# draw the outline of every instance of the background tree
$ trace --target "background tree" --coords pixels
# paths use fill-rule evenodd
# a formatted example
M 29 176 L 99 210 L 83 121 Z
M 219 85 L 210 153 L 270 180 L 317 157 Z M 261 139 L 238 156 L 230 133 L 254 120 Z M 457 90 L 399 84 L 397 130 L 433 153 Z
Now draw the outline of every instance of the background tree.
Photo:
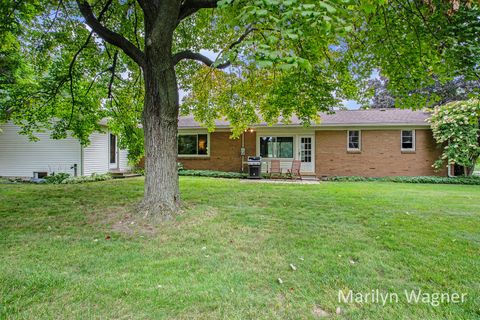
M 24 79 L 27 71 L 20 50 L 20 42 L 19 38 L 22 32 L 22 24 L 31 20 L 37 12 L 37 7 L 35 2 L 23 2 L 19 1 L 8 5 L 3 2 L 0 5 L 0 94 L 0 105 L 4 105 L 8 96 L 7 92 L 11 87 Z M 8 109 L 0 107 L 0 119 L 6 118 L 6 113 Z
M 397 108 L 420 108 L 442 104 L 453 99 L 460 99 L 478 91 L 480 48 L 477 38 L 480 25 L 478 3 L 471 1 L 443 0 L 422 1 L 402 0 L 394 0 L 382 5 L 374 4 L 366 18 L 360 20 L 354 25 L 357 32 L 349 33 L 347 42 L 357 61 L 355 68 L 361 69 L 363 74 L 381 73 L 381 81 L 363 81 L 363 91 L 371 95 L 377 91 L 377 95 L 373 100 L 373 107 L 386 103 L 391 108 L 393 97 Z M 372 101 L 364 100 L 362 104 L 367 105 Z
M 464 76 L 461 76 L 441 84 L 438 80 L 434 82 L 434 84 L 425 88 L 418 88 L 411 92 L 411 94 L 419 94 L 423 97 L 426 97 L 426 105 L 423 107 L 430 108 L 446 104 L 450 102 L 459 101 L 464 101 L 470 98 L 477 96 L 480 89 L 480 80 L 466 80 Z M 368 81 L 367 90 L 372 91 L 372 98 L 364 108 L 395 108 L 395 98 L 388 88 L 388 79 L 385 77 L 380 77 Z
M 388 88 L 388 78 L 381 76 L 373 79 L 368 80 L 366 87 L 366 89 L 372 96 L 371 100 L 367 101 L 363 108 L 367 109 L 371 108 L 376 109 L 391 108 L 395 108 L 395 99 L 391 93 Z

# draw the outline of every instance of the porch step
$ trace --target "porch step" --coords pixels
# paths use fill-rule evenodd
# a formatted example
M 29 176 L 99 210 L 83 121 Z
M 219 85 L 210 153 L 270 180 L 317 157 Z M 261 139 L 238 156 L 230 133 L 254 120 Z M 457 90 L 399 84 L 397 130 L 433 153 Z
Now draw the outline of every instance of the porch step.
M 112 178 L 116 179 L 120 179 L 136 177 L 141 176 L 141 174 L 132 173 L 128 172 L 116 171 L 111 171 L 109 172 L 112 177 Z
M 314 175 L 302 175 L 302 180 L 309 181 L 319 181 L 319 179 Z

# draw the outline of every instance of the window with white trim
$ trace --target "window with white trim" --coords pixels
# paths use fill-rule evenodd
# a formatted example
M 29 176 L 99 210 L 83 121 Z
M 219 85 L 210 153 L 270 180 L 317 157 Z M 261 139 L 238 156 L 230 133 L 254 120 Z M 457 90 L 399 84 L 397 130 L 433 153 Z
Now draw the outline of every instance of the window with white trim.
M 347 150 L 354 151 L 360 151 L 361 147 L 361 131 L 359 130 L 348 130 L 347 135 L 348 133 Z
M 288 137 L 272 136 L 261 136 L 260 139 L 260 156 L 264 158 L 293 158 L 293 136 Z
M 178 156 L 187 155 L 199 155 L 204 156 L 209 154 L 208 149 L 208 134 L 180 134 L 178 137 Z
M 415 149 L 415 131 L 413 130 L 402 130 L 401 133 L 401 150 L 404 151 L 414 151 Z

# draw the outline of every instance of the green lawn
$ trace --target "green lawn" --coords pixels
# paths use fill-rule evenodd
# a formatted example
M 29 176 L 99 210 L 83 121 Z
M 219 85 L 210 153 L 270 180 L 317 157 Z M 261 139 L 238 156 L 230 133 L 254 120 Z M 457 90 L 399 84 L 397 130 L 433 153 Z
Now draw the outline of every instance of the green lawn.
M 324 183 L 316 185 L 257 184 L 237 180 L 181 177 L 181 189 L 185 207 L 181 216 L 156 228 L 133 221 L 129 214 L 133 203 L 142 197 L 143 179 L 118 180 L 77 185 L 48 185 L 0 184 L 0 318 L 45 319 L 160 319 L 300 319 L 317 317 L 321 308 L 337 319 L 480 319 L 480 187 L 456 185 L 423 185 L 373 182 L 369 183 Z M 429 292 L 467 293 L 465 303 L 443 303 L 436 307 L 424 303 L 408 304 L 402 291 L 415 289 Z M 384 293 L 399 293 L 399 303 L 338 303 L 338 290 L 368 292 L 377 288 Z M 337 307 L 341 307 L 342 315 L 334 315 Z M 294 264 L 298 270 L 293 271 L 289 264 Z

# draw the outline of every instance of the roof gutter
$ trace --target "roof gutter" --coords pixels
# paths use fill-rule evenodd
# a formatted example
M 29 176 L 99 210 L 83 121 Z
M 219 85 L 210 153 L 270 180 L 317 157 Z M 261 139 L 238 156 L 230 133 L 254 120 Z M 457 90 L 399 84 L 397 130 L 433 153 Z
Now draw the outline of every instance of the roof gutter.
M 302 125 L 294 124 L 278 124 L 270 126 L 266 125 L 255 125 L 249 126 L 254 129 L 269 128 L 305 128 L 310 129 L 337 128 L 341 129 L 347 127 L 375 128 L 385 128 L 385 127 L 394 129 L 397 128 L 430 128 L 430 124 L 425 123 L 382 123 L 368 124 L 348 123 L 343 124 L 329 124 L 313 125 L 306 127 Z M 206 129 L 205 127 L 199 126 L 179 126 L 178 129 Z M 219 126 L 215 126 L 216 129 L 229 129 L 232 127 L 225 125 L 221 125 Z

